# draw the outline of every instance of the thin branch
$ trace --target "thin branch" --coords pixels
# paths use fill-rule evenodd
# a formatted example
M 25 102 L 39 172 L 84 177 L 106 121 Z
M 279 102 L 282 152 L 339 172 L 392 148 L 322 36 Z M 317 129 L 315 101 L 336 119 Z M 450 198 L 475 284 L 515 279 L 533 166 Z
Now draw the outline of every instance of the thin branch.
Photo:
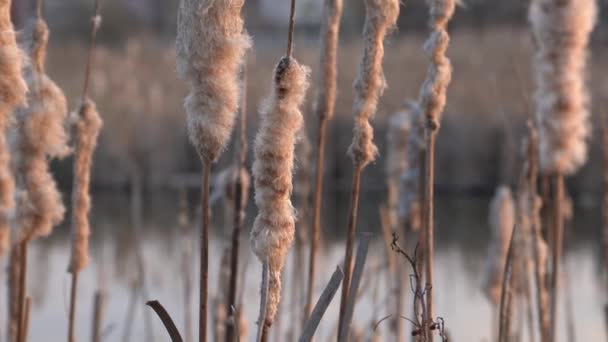
M 162 305 L 157 300 L 147 301 L 146 305 L 153 309 L 159 317 L 163 323 L 172 341 L 173 342 L 184 342 L 179 332 L 172 319 L 168 313 Z

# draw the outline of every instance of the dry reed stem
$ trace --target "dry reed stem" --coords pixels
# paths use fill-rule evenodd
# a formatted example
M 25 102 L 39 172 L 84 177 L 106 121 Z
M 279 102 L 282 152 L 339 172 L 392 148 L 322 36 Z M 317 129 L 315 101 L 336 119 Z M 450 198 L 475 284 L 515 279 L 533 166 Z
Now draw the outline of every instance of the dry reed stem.
M 338 266 L 332 276 L 328 284 L 325 288 L 304 326 L 303 331 L 298 341 L 301 342 L 309 342 L 311 341 L 322 318 L 329 305 L 333 299 L 339 287 L 343 277 L 343 273 L 340 267 Z
M 79 272 L 73 272 L 72 275 L 71 285 L 70 298 L 69 310 L 68 325 L 68 342 L 74 342 L 75 338 L 74 327 L 76 311 L 76 299 L 78 284 L 78 278 Z
M 21 270 L 21 260 L 23 254 L 19 243 L 13 243 L 10 249 L 9 259 L 8 280 L 8 292 L 7 290 L 8 297 L 8 315 L 7 324 L 8 340 L 11 342 L 16 341 L 19 321 L 19 312 L 20 308 L 19 301 L 19 286 Z
M 318 135 L 316 150 L 315 182 L 312 224 L 311 229 L 311 240 L 306 302 L 304 312 L 305 318 L 311 314 L 315 280 L 316 266 L 316 255 L 320 239 L 321 225 L 321 210 L 323 190 L 323 181 L 325 150 L 326 132 L 327 124 L 334 114 L 337 91 L 337 56 L 339 32 L 343 5 L 343 0 L 325 0 L 323 20 L 321 26 L 321 53 L 320 60 L 321 72 L 319 73 L 318 88 L 315 111 L 319 118 Z
M 190 85 L 190 93 L 184 102 L 188 117 L 188 130 L 191 142 L 204 162 L 215 162 L 225 148 L 233 128 L 238 107 L 239 91 L 239 71 L 244 61 L 244 54 L 251 44 L 249 36 L 244 32 L 241 11 L 244 1 L 216 0 L 182 0 L 179 8 L 177 40 L 177 61 L 178 73 Z
M 512 277 L 514 244 L 515 236 L 517 232 L 517 225 L 510 232 L 510 240 L 506 257 L 504 264 L 502 287 L 500 292 L 499 329 L 498 342 L 506 342 L 510 340 L 510 321 L 512 313 L 511 311 L 512 293 Z
M 558 305 L 559 281 L 563 248 L 564 220 L 562 213 L 562 207 L 564 195 L 564 178 L 562 174 L 558 174 L 553 177 L 553 193 L 554 197 L 552 210 L 554 226 L 553 225 L 552 256 L 551 288 L 550 309 L 550 322 L 548 336 L 548 341 L 552 342 L 556 341 L 557 327 L 558 323 L 557 310 Z
M 15 183 L 10 167 L 10 155 L 6 135 L 6 131 L 11 119 L 11 114 L 16 107 L 25 105 L 26 101 L 27 84 L 22 76 L 23 54 L 17 45 L 13 25 L 10 18 L 11 0 L 0 0 L 0 257 L 8 251 L 10 243 L 9 214 L 14 206 L 14 195 Z
M 31 320 L 31 315 L 32 297 L 28 295 L 25 299 L 24 309 L 23 326 L 23 335 L 22 333 L 23 342 L 27 342 L 29 333 L 29 329 Z
M 509 187 L 503 185 L 497 188 L 496 192 L 490 206 L 489 217 L 489 223 L 492 235 L 488 252 L 486 281 L 484 287 L 484 291 L 489 301 L 495 305 L 500 305 L 501 289 L 503 283 L 504 265 L 506 260 L 512 233 L 515 222 L 515 205 L 511 191 Z
M 172 342 L 184 342 L 180 334 L 171 317 L 162 305 L 156 300 L 146 302 L 146 305 L 153 309 L 160 319 L 165 327 L 167 332 L 170 337 Z
M 427 76 L 420 90 L 419 102 L 425 118 L 425 137 L 427 152 L 425 158 L 425 180 L 424 184 L 425 194 L 425 199 L 423 219 L 423 226 L 425 230 L 425 235 L 426 286 L 429 290 L 427 294 L 427 320 L 424 324 L 424 335 L 428 341 L 433 342 L 433 335 L 429 332 L 428 322 L 433 321 L 433 289 L 434 223 L 434 157 L 436 136 L 439 128 L 441 117 L 445 107 L 447 98 L 447 88 L 451 80 L 452 65 L 445 54 L 449 44 L 449 35 L 447 31 L 447 25 L 455 10 L 455 0 L 450 0 L 429 0 L 431 33 L 423 48 L 430 58 L 430 64 L 427 72 Z
M 361 173 L 364 167 L 376 159 L 378 151 L 373 141 L 373 130 L 370 121 L 375 114 L 378 102 L 386 86 L 382 66 L 384 54 L 384 39 L 386 35 L 395 25 L 399 12 L 399 2 L 395 0 L 365 0 L 366 16 L 363 33 L 364 41 L 364 50 L 357 77 L 354 83 L 355 97 L 353 109 L 355 114 L 355 123 L 353 133 L 353 139 L 348 151 L 354 163 L 353 184 L 351 190 L 351 203 L 348 223 L 344 270 L 345 274 L 342 287 L 338 331 L 342 331 L 342 329 L 352 272 L 352 252 L 356 229 Z
M 24 317 L 26 294 L 26 286 L 27 264 L 28 248 L 29 240 L 22 240 L 19 244 L 19 248 L 22 254 L 20 260 L 19 271 L 18 298 L 17 303 L 18 307 L 17 322 L 18 320 L 17 329 L 17 335 L 16 342 L 23 342 L 24 332 Z
M 270 327 L 275 317 L 280 297 L 281 282 L 280 278 L 286 255 L 294 239 L 295 221 L 295 213 L 290 198 L 292 190 L 292 181 L 294 162 L 294 148 L 298 132 L 302 126 L 303 120 L 300 110 L 308 85 L 309 68 L 301 65 L 293 58 L 283 57 L 275 69 L 272 94 L 265 102 L 260 111 L 261 123 L 255 142 L 253 172 L 255 188 L 255 201 L 259 211 L 254 223 L 251 235 L 252 249 L 261 261 L 268 259 L 269 265 L 269 277 L 268 310 L 265 324 Z
M 92 327 L 91 338 L 92 342 L 101 342 L 102 335 L 101 333 L 104 311 L 105 313 L 105 295 L 103 291 L 97 290 L 94 295 L 93 313 L 92 320 Z
M 587 45 L 596 20 L 596 2 L 592 0 L 533 0 L 530 6 L 529 16 L 535 39 L 537 50 L 534 60 L 536 84 L 537 119 L 539 130 L 539 165 L 542 173 L 569 175 L 577 171 L 586 161 L 587 148 L 586 143 L 590 135 L 589 118 L 589 97 L 586 83 Z
M 260 308 L 257 322 L 258 328 L 256 336 L 256 342 L 260 342 L 264 341 L 265 336 L 265 332 L 267 329 L 266 318 L 268 310 L 268 295 L 270 283 L 269 268 L 269 261 L 267 258 L 263 263 L 262 280 L 261 284 L 260 299 Z
M 604 275 L 605 273 L 604 285 L 608 292 L 608 125 L 606 121 L 608 118 L 605 112 L 601 117 L 601 125 L 602 163 L 602 254 L 604 266 Z M 605 303 L 604 310 L 605 320 L 606 336 L 608 339 L 608 302 Z

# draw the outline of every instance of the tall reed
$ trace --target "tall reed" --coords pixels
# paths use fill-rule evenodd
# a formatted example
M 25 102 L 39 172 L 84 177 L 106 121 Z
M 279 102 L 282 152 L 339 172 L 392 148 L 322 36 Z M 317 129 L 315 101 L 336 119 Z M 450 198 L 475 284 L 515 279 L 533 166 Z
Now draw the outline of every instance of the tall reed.
M 26 106 L 15 110 L 16 126 L 11 143 L 13 151 L 13 169 L 16 176 L 17 191 L 16 200 L 15 224 L 19 229 L 17 240 L 22 252 L 19 289 L 20 322 L 17 334 L 19 341 L 23 336 L 23 314 L 25 297 L 27 249 L 28 243 L 33 239 L 49 235 L 54 227 L 62 221 L 65 212 L 60 193 L 50 172 L 48 163 L 51 158 L 64 157 L 70 153 L 65 126 L 67 115 L 67 104 L 63 92 L 45 73 L 44 66 L 49 34 L 47 25 L 41 17 L 36 17 L 28 29 L 28 44 L 27 48 L 32 63 L 25 69 L 25 79 L 30 89 Z
M 337 91 L 337 54 L 339 33 L 343 4 L 343 0 L 325 0 L 323 19 L 321 26 L 321 49 L 319 78 L 317 88 L 316 111 L 319 121 L 316 149 L 315 185 L 314 192 L 310 244 L 309 267 L 306 300 L 303 323 L 306 321 L 312 310 L 316 268 L 316 257 L 321 231 L 321 209 L 323 193 L 323 186 L 326 130 L 327 124 L 334 114 Z
M 255 191 L 255 201 L 259 211 L 254 223 L 251 235 L 252 249 L 261 261 L 268 261 L 269 283 L 267 309 L 264 322 L 258 322 L 268 329 L 275 319 L 281 291 L 281 275 L 286 255 L 294 239 L 295 221 L 295 213 L 290 198 L 292 190 L 292 181 L 294 162 L 294 148 L 298 132 L 302 126 L 303 118 L 299 108 L 303 102 L 308 86 L 309 69 L 288 55 L 282 58 L 275 68 L 272 94 L 265 101 L 260 110 L 260 128 L 255 140 L 253 172 Z
M 12 112 L 16 107 L 24 105 L 26 101 L 27 85 L 21 74 L 23 62 L 23 54 L 17 45 L 10 14 L 11 6 L 11 0 L 0 0 L 0 124 L 0 256 L 5 254 L 10 245 L 9 214 L 14 206 L 14 179 L 10 169 L 10 156 L 6 136 L 6 131 L 11 119 Z
M 587 59 L 587 45 L 596 20 L 596 4 L 594 0 L 536 0 L 531 3 L 529 16 L 533 29 L 537 50 L 534 60 L 535 74 L 537 87 L 536 96 L 536 116 L 539 132 L 539 168 L 543 174 L 553 176 L 553 223 L 550 322 L 548 341 L 555 342 L 557 325 L 557 311 L 561 257 L 563 246 L 563 224 L 562 203 L 564 196 L 564 177 L 575 173 L 586 161 L 587 148 L 586 143 L 590 133 L 589 126 L 589 95 L 586 86 L 585 74 Z
M 355 122 L 352 142 L 349 148 L 349 152 L 354 164 L 353 180 L 351 192 L 351 204 L 348 223 L 343 282 L 341 296 L 338 330 L 340 335 L 343 330 L 344 318 L 352 273 L 353 246 L 355 241 L 361 173 L 365 166 L 375 160 L 378 152 L 373 140 L 373 130 L 370 121 L 375 114 L 378 102 L 386 86 L 382 68 L 384 53 L 383 41 L 387 33 L 395 26 L 399 12 L 399 2 L 395 0 L 365 0 L 366 16 L 364 27 L 364 50 L 357 77 L 354 84 L 355 94 L 354 108 L 355 116 Z M 342 336 L 338 336 L 339 341 Z
M 185 108 L 188 115 L 188 131 L 191 142 L 197 151 L 203 163 L 201 196 L 202 200 L 200 279 L 199 328 L 199 341 L 206 341 L 208 301 L 209 180 L 211 171 L 211 164 L 217 160 L 227 144 L 234 125 L 235 117 L 238 108 L 239 86 L 238 72 L 243 62 L 245 52 L 251 44 L 249 36 L 244 32 L 241 10 L 245 0 L 181 0 L 179 8 L 176 44 L 178 73 L 190 85 L 190 92 L 185 101 Z
M 91 208 L 91 200 L 89 192 L 91 170 L 93 154 L 96 147 L 99 134 L 103 124 L 94 102 L 88 99 L 88 87 L 93 60 L 93 56 L 96 37 L 101 23 L 101 17 L 99 13 L 99 0 L 96 0 L 92 23 L 91 38 L 85 73 L 81 104 L 78 112 L 72 114 L 72 135 L 74 142 L 75 155 L 73 169 L 74 173 L 72 195 L 72 246 L 71 257 L 68 268 L 68 272 L 72 273 L 72 279 L 68 328 L 68 342 L 74 342 L 74 331 L 76 312 L 76 303 L 78 276 L 80 271 L 85 268 L 88 263 L 88 243 L 90 233 L 89 212 Z
M 425 164 L 423 217 L 424 237 L 425 246 L 424 251 L 426 288 L 433 289 L 434 226 L 434 173 L 435 143 L 440 124 L 441 117 L 447 101 L 447 88 L 451 80 L 452 66 L 446 54 L 450 39 L 447 30 L 448 23 L 455 11 L 455 0 L 428 0 L 430 11 L 430 23 L 431 33 L 423 48 L 430 58 L 430 64 L 427 71 L 427 76 L 420 90 L 419 101 L 425 122 L 425 143 L 426 147 Z M 429 327 L 434 315 L 433 306 L 433 290 L 427 292 L 426 303 L 427 307 L 426 311 L 427 315 L 423 320 L 424 335 L 427 341 L 433 341 L 433 336 L 430 331 Z

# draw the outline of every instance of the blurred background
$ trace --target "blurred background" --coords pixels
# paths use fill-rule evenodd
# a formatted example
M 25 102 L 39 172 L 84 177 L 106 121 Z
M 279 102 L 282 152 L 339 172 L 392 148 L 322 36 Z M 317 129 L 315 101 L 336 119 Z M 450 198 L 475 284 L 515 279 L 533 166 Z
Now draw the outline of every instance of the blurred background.
M 93 293 L 102 288 L 108 297 L 104 341 L 148 341 L 152 330 L 160 342 L 166 336 L 155 317 L 150 317 L 142 302 L 151 298 L 159 299 L 183 327 L 183 253 L 186 248 L 199 249 L 197 240 L 200 161 L 187 140 L 182 102 L 188 88 L 176 77 L 174 45 L 178 0 L 102 0 L 102 22 L 92 79 L 92 95 L 105 122 L 93 167 L 93 206 L 92 265 L 82 274 L 78 335 L 88 337 Z M 531 67 L 533 48 L 527 20 L 528 1 L 467 0 L 462 3 L 450 25 L 451 43 L 448 53 L 455 68 L 437 146 L 437 312 L 445 318 L 454 341 L 490 341 L 493 309 L 480 292 L 488 243 L 487 209 L 490 196 L 499 184 L 515 185 L 521 167 L 519 144 L 534 110 L 534 82 Z M 363 1 L 346 0 L 339 53 L 339 92 L 336 113 L 328 128 L 323 216 L 324 258 L 319 283 L 325 283 L 342 257 L 352 166 L 346 151 L 351 140 L 353 91 L 351 87 L 361 55 L 361 34 L 365 13 Z M 606 296 L 600 285 L 599 236 L 601 163 L 598 124 L 594 124 L 588 163 L 576 176 L 568 179 L 568 189 L 574 199 L 575 219 L 569 226 L 565 262 L 574 288 L 570 312 L 564 304 L 562 318 L 573 316 L 579 341 L 601 341 L 603 331 L 600 301 Z M 365 170 L 359 230 L 380 232 L 380 220 L 377 205 L 385 199 L 384 151 L 387 119 L 408 101 L 416 99 L 429 63 L 421 48 L 427 33 L 427 8 L 424 0 L 409 0 L 402 4 L 399 25 L 386 42 L 384 67 L 388 85 L 374 123 L 380 158 Z M 30 262 L 35 274 L 28 283 L 35 297 L 30 336 L 33 342 L 65 336 L 69 279 L 65 270 L 68 258 L 69 229 L 66 224 L 48 239 L 37 243 Z M 83 79 L 93 0 L 45 0 L 45 15 L 51 31 L 47 67 L 49 75 L 64 89 L 73 110 L 77 107 Z M 247 87 L 248 138 L 252 141 L 257 129 L 257 108 L 270 89 L 272 69 L 284 52 L 289 2 L 284 0 L 247 0 L 242 14 L 255 44 L 247 57 L 249 80 Z M 298 0 L 295 56 L 313 69 L 313 81 L 304 110 L 309 139 L 315 141 L 318 121 L 312 112 L 319 55 L 318 39 L 322 0 Z M 607 0 L 600 0 L 599 22 L 592 37 L 589 83 L 593 98 L 593 122 L 597 123 L 608 98 L 608 45 Z M 260 267 L 244 241 L 241 253 L 248 267 L 243 299 L 250 335 L 255 332 Z M 232 226 L 223 218 L 221 202 L 214 205 L 211 277 L 212 291 L 218 292 L 219 263 Z M 387 309 L 366 296 L 354 317 L 360 329 L 369 329 L 369 323 L 387 314 Z M 53 162 L 53 171 L 68 200 L 72 177 L 71 159 Z M 22 29 L 33 14 L 33 0 L 13 0 L 13 16 L 17 28 Z M 184 232 L 176 228 L 180 193 L 188 199 L 185 211 L 193 228 Z M 192 273 L 192 285 L 198 282 L 196 251 L 184 266 Z M 321 323 L 319 335 L 328 338 L 335 328 L 333 321 Z M 232 145 L 215 168 L 224 169 L 234 158 Z M 375 282 L 385 301 L 391 302 L 387 284 Z M 378 240 L 371 254 L 380 259 L 385 251 Z M 247 232 L 257 210 L 250 199 Z M 304 215 L 298 228 L 306 230 L 309 217 Z M 337 317 L 337 307 L 331 306 L 328 317 Z M 199 298 L 192 292 L 192 314 Z M 565 330 L 560 341 L 566 341 Z

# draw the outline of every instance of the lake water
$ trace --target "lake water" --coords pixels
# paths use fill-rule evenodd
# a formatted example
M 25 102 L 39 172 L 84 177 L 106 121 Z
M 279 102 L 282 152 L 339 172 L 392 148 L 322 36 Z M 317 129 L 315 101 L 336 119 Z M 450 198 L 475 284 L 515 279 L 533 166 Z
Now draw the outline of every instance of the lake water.
M 487 226 L 487 199 L 467 199 L 446 197 L 438 199 L 434 291 L 437 315 L 445 319 L 452 341 L 490 341 L 494 311 L 481 291 L 489 234 Z M 93 300 L 95 290 L 103 289 L 107 297 L 104 321 L 104 341 L 122 341 L 134 282 L 137 277 L 136 249 L 131 234 L 128 197 L 120 194 L 98 194 L 92 219 L 94 231 L 91 242 L 91 263 L 80 276 L 77 318 L 77 341 L 90 340 Z M 146 341 L 144 313 L 150 310 L 143 304 L 149 299 L 157 299 L 164 305 L 182 330 L 184 320 L 182 262 L 183 239 L 176 222 L 178 196 L 174 192 L 145 196 L 144 202 L 142 230 L 140 239 L 145 272 L 147 298 L 142 295 L 136 298 L 130 341 Z M 586 209 L 577 208 L 577 218 L 566 239 L 565 268 L 569 274 L 568 290 L 572 299 L 572 312 L 578 341 L 605 341 L 602 307 L 607 299 L 599 277 L 599 212 L 594 207 Z M 35 242 L 30 249 L 28 281 L 28 293 L 34 297 L 29 341 L 61 341 L 66 339 L 70 277 L 66 270 L 70 250 L 68 228 L 62 226 L 47 239 Z M 371 322 L 394 312 L 392 307 L 388 308 L 383 303 L 393 303 L 384 273 L 378 265 L 384 260 L 385 252 L 378 229 L 379 225 L 377 209 L 368 203 L 380 203 L 381 195 L 368 194 L 362 204 L 359 229 L 375 232 L 377 237 L 372 244 L 364 277 L 365 294 L 357 305 L 354 318 L 355 325 L 362 329 L 369 329 Z M 348 195 L 344 194 L 325 201 L 324 249 L 321 256 L 319 276 L 319 292 L 343 257 L 344 243 L 342 238 L 345 225 Z M 247 236 L 243 235 L 241 254 L 241 269 L 246 269 L 246 283 L 242 304 L 248 323 L 248 341 L 253 340 L 258 307 L 261 265 L 249 249 Z M 221 226 L 221 210 L 216 210 L 210 252 L 210 298 L 217 292 L 219 261 L 230 230 Z M 318 341 L 330 340 L 338 313 L 339 293 L 318 329 Z M 197 321 L 198 253 L 191 260 L 193 294 L 191 304 L 193 321 Z M 169 340 L 157 316 L 149 315 L 156 341 Z M 293 321 L 288 310 L 293 305 L 286 301 L 281 325 L 284 330 Z M 289 290 L 293 270 L 287 262 L 285 288 Z M 189 239 L 198 250 L 198 234 L 195 227 Z M 559 341 L 566 341 L 565 322 L 560 328 Z M 403 315 L 412 316 L 409 301 Z M 560 319 L 565 320 L 564 305 L 560 305 Z M 1 310 L 4 334 L 6 315 L 5 310 Z M 248 223 L 256 210 L 249 210 Z M 380 329 L 386 332 L 389 324 L 383 324 Z M 2 296 L 1 304 L 6 305 L 6 297 Z M 383 340 L 391 340 L 385 332 Z M 197 203 L 193 194 L 191 203 Z M 2 282 L 3 292 L 7 286 Z

